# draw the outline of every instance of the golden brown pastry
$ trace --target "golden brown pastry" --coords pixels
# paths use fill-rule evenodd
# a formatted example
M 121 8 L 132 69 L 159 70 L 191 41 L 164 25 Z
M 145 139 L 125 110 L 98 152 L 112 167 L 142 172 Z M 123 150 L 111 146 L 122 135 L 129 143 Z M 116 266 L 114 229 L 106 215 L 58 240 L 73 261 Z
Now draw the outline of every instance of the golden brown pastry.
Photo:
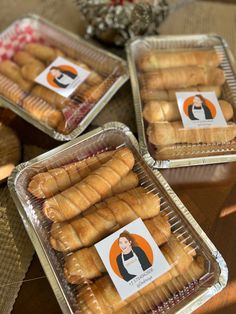
M 200 148 L 198 144 L 188 144 L 184 145 L 182 144 L 178 144 L 162 146 L 157 146 L 155 147 L 156 149 L 154 153 L 154 159 L 159 160 L 179 159 L 184 158 L 188 158 L 210 156 L 221 155 L 225 152 L 227 155 L 230 149 L 230 153 L 236 153 L 236 143 L 232 142 L 234 143 L 228 142 L 230 143 L 216 144 L 211 144 L 209 147 L 209 144 L 202 144 Z
M 59 123 L 56 129 L 57 131 L 58 132 L 62 134 L 67 135 L 72 132 L 72 130 L 76 128 L 76 125 L 72 127 L 69 127 L 67 123 L 67 118 L 66 120 L 65 115 L 62 120 Z
M 54 48 L 54 50 L 56 57 L 66 57 L 66 54 L 61 50 L 57 48 Z
M 76 97 L 77 96 L 83 100 L 83 96 L 84 92 L 91 88 L 92 87 L 84 82 L 80 85 L 79 86 L 76 90 L 75 93 Z
M 50 169 L 46 172 L 39 173 L 34 176 L 29 183 L 28 187 L 28 191 L 32 193 L 35 197 L 40 198 L 48 198 L 66 189 L 72 185 L 76 184 L 89 174 L 111 158 L 115 151 L 106 151 L 91 157 L 65 165 L 61 167 Z
M 217 98 L 220 98 L 221 94 L 221 86 L 191 86 L 193 87 L 185 88 L 180 88 L 172 90 L 150 90 L 145 88 L 145 87 L 141 89 L 141 97 L 143 102 L 156 101 L 162 100 L 165 101 L 176 101 L 176 92 L 186 92 L 190 91 L 209 92 L 213 92 L 215 93 Z
M 171 237 L 169 241 L 160 249 L 171 266 L 171 270 L 166 273 L 130 297 L 124 300 L 121 299 L 109 276 L 105 276 L 95 280 L 93 284 L 89 285 L 89 289 L 86 285 L 79 290 L 78 299 L 81 313 L 98 313 L 99 311 L 102 313 L 116 313 L 128 304 L 134 303 L 136 299 L 150 292 L 187 271 L 193 262 L 193 256 L 195 255 L 195 251 L 191 247 L 187 247 L 176 239 L 175 237 Z
M 232 122 L 229 122 L 226 127 L 220 127 L 198 128 L 191 129 L 189 128 L 184 128 L 181 121 L 177 121 L 173 122 L 161 122 L 149 125 L 147 131 L 149 142 L 155 145 L 169 145 L 179 143 L 213 143 L 224 143 L 234 139 L 236 135 L 236 124 Z
M 160 210 L 160 201 L 158 196 L 151 193 L 142 188 L 138 188 L 119 194 L 103 202 L 107 205 L 81 217 L 76 217 L 71 221 L 59 223 L 55 223 L 52 225 L 50 242 L 53 248 L 60 251 L 71 251 L 91 245 L 113 231 L 112 229 L 126 225 L 139 217 L 143 219 L 148 219 L 157 215 Z
M 28 96 L 23 100 L 22 104 L 23 108 L 33 117 L 37 120 L 41 122 L 45 123 L 51 127 L 54 128 L 58 125 L 61 119 L 63 119 L 62 113 L 58 110 L 49 105 L 48 103 L 41 99 L 37 97 L 32 96 Z
M 29 81 L 33 81 L 33 83 L 35 79 L 45 68 L 45 66 L 40 64 L 40 63 L 31 63 L 24 65 L 21 69 L 21 73 L 23 78 Z
M 22 101 L 21 100 L 25 97 L 25 94 L 21 88 L 15 83 L 11 80 L 10 80 L 6 77 L 5 76 L 0 74 L 0 94 L 13 102 L 13 103 L 18 104 Z
M 54 50 L 54 54 L 51 54 L 51 57 L 48 58 L 46 62 L 47 64 L 48 65 L 54 61 L 57 57 L 61 57 L 66 58 L 66 54 L 64 52 L 57 48 L 51 48 Z
M 158 305 L 168 300 L 168 298 L 173 296 L 173 294 L 183 291 L 184 287 L 195 281 L 199 279 L 203 276 L 204 272 L 204 259 L 200 256 L 198 256 L 185 271 L 184 273 L 174 278 L 170 281 L 163 285 L 161 285 L 152 290 L 147 293 L 140 296 L 133 301 L 135 302 L 130 302 L 125 306 L 120 309 L 122 310 L 117 311 L 116 314 L 128 314 L 132 313 L 141 314 L 148 312 L 152 310 L 155 310 Z
M 11 80 L 19 85 L 19 87 L 23 89 L 25 91 L 29 91 L 33 85 L 33 83 L 24 79 L 21 73 L 21 70 L 19 66 L 13 62 L 9 60 L 8 60 L 0 63 L 0 73 L 4 75 Z
M 35 64 L 43 66 L 45 65 L 38 59 L 34 58 L 31 54 L 26 51 L 19 51 L 15 53 L 13 57 L 13 61 L 20 66 L 23 66 L 29 64 Z
M 42 61 L 47 62 L 52 60 L 55 59 L 56 55 L 56 53 L 54 49 L 48 46 L 38 43 L 30 43 L 25 45 L 24 50 L 32 55 L 36 58 Z
M 85 91 L 78 90 L 77 93 L 82 100 L 88 103 L 95 103 L 105 94 L 108 89 L 113 83 L 112 79 L 108 79 L 110 80 L 105 80 L 101 83 L 98 85 L 91 86 L 90 88 L 86 89 L 83 90 Z
M 11 173 L 15 166 L 19 163 L 21 155 L 21 149 L 20 142 L 17 136 L 13 130 L 0 122 L 0 182 L 8 177 Z
M 130 171 L 127 175 L 120 180 L 112 189 L 111 194 L 107 196 L 111 196 L 117 194 L 122 193 L 129 190 L 134 188 L 138 186 L 139 182 L 139 181 L 138 177 L 136 173 L 132 171 Z
M 28 190 L 37 198 L 46 198 L 51 197 L 56 194 L 63 191 L 82 180 L 85 177 L 93 171 L 91 170 L 97 168 L 104 163 L 110 158 L 111 154 L 101 153 L 102 156 L 98 158 L 97 156 L 90 158 L 94 160 L 94 164 L 91 169 L 88 164 L 87 166 L 85 161 L 71 163 L 60 168 L 56 168 L 52 169 L 47 172 L 37 174 L 33 177 L 28 186 Z M 131 171 L 115 185 L 112 189 L 112 195 L 120 193 L 136 187 L 138 184 L 138 178 L 136 174 Z M 82 169 L 83 165 L 85 165 L 85 169 Z
M 93 279 L 101 276 L 106 273 L 106 269 L 96 250 L 94 246 L 90 247 L 79 250 L 72 254 L 66 257 L 65 261 L 64 270 L 67 281 L 73 284 L 77 284 L 82 283 L 87 279 Z M 144 223 L 149 230 L 152 236 L 156 242 L 159 246 L 167 242 L 171 234 L 170 225 L 166 216 L 159 215 L 155 217 L 144 221 Z
M 70 221 L 58 222 L 52 224 L 51 231 L 50 243 L 53 248 L 58 251 L 65 252 L 69 252 L 83 247 L 90 246 L 101 239 L 105 236 L 117 230 L 117 223 L 111 211 L 107 208 L 102 208 L 94 212 L 88 214 L 81 218 L 75 218 Z
M 110 195 L 113 187 L 120 181 L 122 177 L 126 176 L 133 167 L 134 163 L 134 157 L 131 151 L 127 148 L 123 148 L 115 152 L 111 159 L 96 169 L 83 180 L 64 191 L 51 198 L 47 199 L 44 203 L 43 210 L 45 215 L 52 221 L 63 221 L 74 217 L 93 205 Z
M 150 72 L 142 75 L 141 80 L 143 86 L 148 89 L 153 90 L 155 89 L 160 90 L 168 90 L 182 88 L 187 88 L 191 86 L 198 85 L 223 85 L 225 81 L 225 76 L 223 70 L 217 68 L 211 67 L 189 66 L 163 69 L 156 70 L 155 72 Z
M 60 110 L 64 108 L 64 107 L 68 105 L 68 100 L 64 97 L 43 86 L 39 85 L 37 85 L 31 90 L 32 95 L 39 97 L 43 99 L 47 102 L 54 107 L 55 107 Z
M 199 279 L 204 275 L 205 269 L 204 263 L 206 259 L 202 256 L 196 256 L 196 257 L 193 262 L 188 269 L 179 276 L 174 278 L 169 283 L 168 281 L 167 286 L 172 293 L 176 292 L 177 289 L 182 290 L 185 284 L 186 285 L 193 281 L 195 281 Z
M 171 121 L 169 122 L 180 120 L 181 118 L 177 102 L 161 101 L 151 101 L 147 103 L 146 103 L 144 107 L 143 114 L 144 117 L 147 122 L 152 123 L 157 123 L 161 121 Z M 233 116 L 233 110 L 232 105 L 228 102 L 224 100 L 219 100 L 219 103 L 223 114 L 226 121 L 232 120 Z
M 219 54 L 214 50 L 208 50 L 188 51 L 164 52 L 152 50 L 141 54 L 143 55 L 138 58 L 137 63 L 138 67 L 140 70 L 145 72 L 154 71 L 158 69 L 175 67 L 188 66 L 197 66 L 206 65 L 212 67 L 216 67 L 220 65 L 221 59 Z
M 104 79 L 103 79 L 101 75 L 100 75 L 90 68 L 90 67 L 79 60 L 70 60 L 82 68 L 86 70 L 91 72 L 89 76 L 87 78 L 85 82 L 90 85 L 98 85 L 102 83 Z

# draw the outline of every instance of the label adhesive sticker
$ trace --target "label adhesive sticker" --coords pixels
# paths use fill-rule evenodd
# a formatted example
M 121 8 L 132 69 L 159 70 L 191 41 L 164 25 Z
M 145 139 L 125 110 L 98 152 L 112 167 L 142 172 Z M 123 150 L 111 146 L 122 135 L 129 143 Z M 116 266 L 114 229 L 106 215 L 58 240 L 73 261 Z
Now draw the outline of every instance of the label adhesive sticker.
M 184 127 L 187 128 L 196 128 L 219 127 L 223 127 L 227 125 L 219 103 L 217 98 L 214 92 L 201 92 L 195 91 L 197 92 L 176 92 L 176 95 L 178 106 Z
M 165 273 L 171 268 L 161 251 L 143 222 L 140 217 L 134 221 L 97 243 L 95 247 L 105 266 L 120 296 L 123 300 L 135 293 Z
M 77 65 L 62 57 L 57 57 L 46 69 L 37 76 L 35 80 L 38 84 L 42 85 L 64 97 L 69 97 L 78 87 L 80 85 L 84 82 L 91 72 L 84 69 Z

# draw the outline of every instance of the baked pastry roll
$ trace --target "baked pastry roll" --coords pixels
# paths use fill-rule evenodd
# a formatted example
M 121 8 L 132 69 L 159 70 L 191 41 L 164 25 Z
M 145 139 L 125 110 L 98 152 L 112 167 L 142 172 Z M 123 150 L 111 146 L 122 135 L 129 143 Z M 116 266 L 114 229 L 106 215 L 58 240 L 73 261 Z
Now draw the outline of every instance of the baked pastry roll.
M 89 279 L 93 279 L 101 276 L 106 273 L 106 269 L 94 246 L 82 249 L 81 249 L 70 255 L 65 258 L 64 270 L 67 281 L 73 284 L 79 284 Z M 160 246 L 166 243 L 171 235 L 171 229 L 168 220 L 167 216 L 163 216 L 160 214 L 152 218 L 144 221 L 144 223 L 148 229 L 157 244 Z
M 216 67 L 220 65 L 221 61 L 220 55 L 214 50 L 179 51 L 173 52 L 164 52 L 152 50 L 142 54 L 138 59 L 137 62 L 138 67 L 141 71 L 146 72 L 153 71 L 157 69 L 176 67 L 187 66 L 204 66 L 206 65 L 212 67 Z
M 127 148 L 122 148 L 115 152 L 111 159 L 95 170 L 80 182 L 49 199 L 44 202 L 43 211 L 46 216 L 53 221 L 63 221 L 72 218 L 76 216 L 98 202 L 110 195 L 114 186 L 120 181 L 122 177 L 126 176 L 134 166 L 134 157 L 131 151 Z
M 111 233 L 114 229 L 125 225 L 140 217 L 143 219 L 148 219 L 159 214 L 160 208 L 160 200 L 158 196 L 139 187 L 135 189 L 119 194 L 103 202 L 104 205 L 82 217 L 79 216 L 69 221 L 61 222 L 57 222 L 52 225 L 51 232 L 50 242 L 53 248 L 60 251 L 72 251 L 80 248 L 89 246 L 101 239 L 106 235 Z
M 8 60 L 0 63 L 0 73 L 4 75 L 11 80 L 19 85 L 20 88 L 25 91 L 29 91 L 32 88 L 33 84 L 33 83 L 29 81 L 24 79 L 22 75 L 20 67 L 15 63 L 9 60 Z
M 217 98 L 220 98 L 221 94 L 221 86 L 194 86 L 186 88 L 181 88 L 169 90 L 154 90 L 146 89 L 144 86 L 141 90 L 141 97 L 143 102 L 156 101 L 162 100 L 163 101 L 176 101 L 176 92 L 187 92 L 191 91 L 208 92 L 213 92 L 215 93 Z
M 174 122 L 161 122 L 149 125 L 147 131 L 149 142 L 155 145 L 169 145 L 179 143 L 204 143 L 208 144 L 215 143 L 223 143 L 228 142 L 234 139 L 236 135 L 236 124 L 232 122 L 229 122 L 226 127 L 220 127 L 198 128 L 184 128 L 181 121 L 176 121 Z
M 184 66 L 180 67 L 170 68 L 164 69 L 160 69 L 153 72 L 143 74 L 141 78 L 142 85 L 146 88 L 152 90 L 156 89 L 159 90 L 168 90 L 182 88 L 187 88 L 196 85 L 212 85 L 214 86 L 223 85 L 225 81 L 224 71 L 218 68 L 211 67 L 205 66 L 206 67 L 194 66 Z
M 53 128 L 56 128 L 57 126 L 63 118 L 62 112 L 58 110 L 49 105 L 46 101 L 37 97 L 32 96 L 28 96 L 23 99 L 22 103 L 22 107 L 33 117 L 37 120 L 47 124 L 48 125 Z
M 170 122 L 180 120 L 181 118 L 177 102 L 161 101 L 151 101 L 147 103 L 146 103 L 144 107 L 143 114 L 144 117 L 147 122 L 152 123 L 157 123 L 161 121 L 168 121 Z M 232 120 L 233 116 L 233 110 L 232 105 L 228 102 L 224 100 L 219 100 L 219 103 L 223 114 L 226 121 Z
M 25 92 L 15 83 L 14 82 L 3 75 L 0 74 L 0 94 L 10 100 L 14 103 L 16 104 L 20 104 L 21 100 L 25 97 Z
M 45 45 L 38 43 L 30 43 L 25 45 L 24 50 L 32 55 L 36 58 L 44 62 L 51 62 L 56 57 L 56 53 L 54 49 L 46 45 Z
M 102 313 L 116 313 L 129 304 L 133 304 L 139 297 L 143 296 L 164 284 L 185 273 L 194 261 L 193 257 L 196 253 L 194 249 L 191 246 L 187 247 L 173 236 L 172 236 L 166 244 L 162 246 L 161 250 L 171 267 L 171 269 L 163 275 L 130 297 L 124 300 L 121 299 L 109 276 L 102 277 L 94 281 L 89 287 L 85 286 L 80 289 L 79 288 L 78 301 L 80 307 L 81 313 L 98 313 L 99 311 Z
M 29 183 L 28 187 L 28 191 L 38 198 L 48 198 L 68 188 L 76 183 L 80 181 L 89 174 L 111 158 L 115 151 L 106 151 L 91 157 L 85 159 L 70 163 L 61 167 L 50 169 L 48 171 L 39 173 L 32 177 Z

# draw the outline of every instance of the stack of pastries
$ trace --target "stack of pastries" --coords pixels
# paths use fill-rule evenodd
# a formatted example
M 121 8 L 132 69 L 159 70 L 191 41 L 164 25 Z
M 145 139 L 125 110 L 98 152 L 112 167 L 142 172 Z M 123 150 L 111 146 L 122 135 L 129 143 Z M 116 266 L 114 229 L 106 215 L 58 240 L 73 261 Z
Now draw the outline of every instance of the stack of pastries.
M 56 48 L 40 43 L 29 43 L 24 46 L 24 49 L 16 52 L 11 59 L 0 62 L 0 94 L 7 98 L 15 104 L 20 106 L 35 119 L 64 134 L 70 133 L 79 121 L 78 119 L 82 119 L 95 103 L 101 98 L 112 83 L 112 80 L 108 80 L 96 72 L 88 65 L 81 60 L 71 58 L 64 52 Z M 91 72 L 85 81 L 80 85 L 71 98 L 65 98 L 41 85 L 36 84 L 34 80 L 45 68 L 59 56 L 67 58 L 70 61 Z M 66 120 L 65 110 L 73 112 L 79 108 L 83 108 L 81 111 L 81 116 L 77 117 L 75 125 Z
M 160 214 L 161 200 L 157 194 L 142 187 L 137 174 L 134 171 L 135 159 L 131 150 L 126 147 L 102 152 L 94 156 L 37 174 L 32 177 L 28 185 L 28 191 L 37 199 L 43 200 L 42 210 L 45 216 L 52 222 L 49 239 L 52 248 L 64 254 L 64 275 L 69 283 L 76 285 L 78 301 L 81 313 L 144 313 L 150 310 L 150 306 L 155 306 L 166 300 L 175 292 L 191 282 L 200 278 L 204 272 L 204 263 L 200 256 L 196 256 L 196 250 L 190 245 L 186 245 L 180 235 L 172 233 L 168 215 Z M 94 246 L 95 243 L 134 220 L 140 216 L 172 268 L 169 271 L 127 299 L 122 300 L 114 286 Z
M 221 99 L 222 87 L 225 82 L 225 78 L 224 71 L 220 68 L 221 60 L 220 56 L 214 49 L 206 50 L 191 50 L 162 52 L 159 50 L 151 49 L 151 50 L 143 52 L 137 57 L 137 67 L 139 71 L 139 75 L 141 87 L 141 97 L 143 105 L 143 116 L 148 124 L 147 131 L 147 136 L 155 151 L 154 155 L 158 159 L 173 159 L 185 155 L 182 157 L 189 157 L 188 154 L 202 154 L 198 147 L 194 147 L 196 144 L 215 145 L 213 148 L 214 152 L 218 144 L 229 142 L 235 138 L 236 134 L 236 127 L 235 123 L 231 121 L 233 117 L 233 109 L 231 104 L 226 101 Z M 178 107 L 175 93 L 180 91 L 209 92 L 215 92 L 224 116 L 227 123 L 227 127 L 201 128 L 189 129 L 183 127 Z M 192 145 L 190 150 L 186 149 L 186 145 Z

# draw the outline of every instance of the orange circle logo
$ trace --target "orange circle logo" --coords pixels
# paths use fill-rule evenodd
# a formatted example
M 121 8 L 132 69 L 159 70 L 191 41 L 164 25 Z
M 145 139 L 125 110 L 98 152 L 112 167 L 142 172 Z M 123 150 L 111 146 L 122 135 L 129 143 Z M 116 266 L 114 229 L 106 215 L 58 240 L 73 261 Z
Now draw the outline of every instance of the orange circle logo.
M 122 251 L 119 244 L 119 239 L 116 239 L 112 245 L 110 251 L 109 258 L 110 264 L 115 274 L 121 278 L 122 280 L 123 278 L 118 268 L 117 259 L 120 254 L 121 256 Z M 137 246 L 142 249 L 144 253 L 148 259 L 151 265 L 153 264 L 153 252 L 151 247 L 147 241 L 142 237 L 140 235 L 134 234 L 130 234 L 135 241 Z
M 68 65 L 60 65 L 55 67 L 56 68 L 63 73 L 64 72 L 69 72 L 76 76 L 78 75 L 78 74 L 77 70 L 73 67 Z M 52 69 L 49 69 L 49 71 L 47 75 L 47 80 L 50 85 L 55 88 L 60 88 L 56 82 L 55 83 L 55 78 L 50 71 Z
M 193 96 L 189 97 L 184 101 L 183 108 L 184 112 L 189 118 L 189 106 L 192 106 L 194 103 L 194 98 L 197 96 L 199 99 L 199 96 L 197 95 Z M 206 106 L 207 106 L 211 113 L 212 118 L 214 119 L 216 115 L 216 109 L 214 105 L 211 101 L 206 98 L 202 96 L 201 97 L 203 100 L 204 98 L 204 102 Z

